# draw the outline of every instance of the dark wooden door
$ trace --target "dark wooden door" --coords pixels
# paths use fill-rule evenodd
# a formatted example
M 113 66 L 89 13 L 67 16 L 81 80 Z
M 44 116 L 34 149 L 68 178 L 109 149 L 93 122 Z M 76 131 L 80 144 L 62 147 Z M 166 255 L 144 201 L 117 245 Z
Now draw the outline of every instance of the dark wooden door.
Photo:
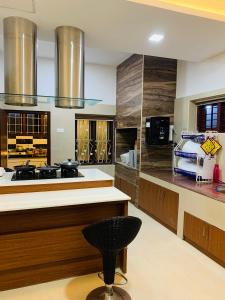
M 185 212 L 184 215 L 184 239 L 193 244 L 197 247 L 204 251 L 208 251 L 209 239 L 209 224 L 202 220 L 190 214 Z

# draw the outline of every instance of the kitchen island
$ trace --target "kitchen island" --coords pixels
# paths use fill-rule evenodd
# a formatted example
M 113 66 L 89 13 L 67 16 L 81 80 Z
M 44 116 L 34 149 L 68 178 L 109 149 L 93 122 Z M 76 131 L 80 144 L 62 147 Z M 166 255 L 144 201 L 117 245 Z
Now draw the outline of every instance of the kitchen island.
M 43 180 L 41 185 L 46 187 L 44 191 L 9 193 L 0 193 L 0 200 L 0 291 L 49 281 L 53 280 L 96 272 L 102 270 L 101 257 L 98 251 L 87 243 L 82 234 L 82 229 L 87 225 L 105 218 L 127 215 L 127 208 L 129 197 L 112 186 L 113 178 L 98 170 L 81 169 L 84 177 Z M 17 182 L 10 181 L 10 175 L 7 174 L 4 178 L 0 179 L 0 190 L 4 191 L 15 186 L 38 186 L 39 181 L 28 180 Z M 71 189 L 71 185 L 66 186 L 70 189 L 56 190 L 48 189 L 48 185 L 59 185 L 65 183 L 79 183 L 78 188 Z M 118 258 L 118 266 L 126 273 L 126 250 L 122 250 Z M 97 188 L 90 185 L 94 182 L 98 182 Z M 99 186 L 103 180 L 103 187 Z

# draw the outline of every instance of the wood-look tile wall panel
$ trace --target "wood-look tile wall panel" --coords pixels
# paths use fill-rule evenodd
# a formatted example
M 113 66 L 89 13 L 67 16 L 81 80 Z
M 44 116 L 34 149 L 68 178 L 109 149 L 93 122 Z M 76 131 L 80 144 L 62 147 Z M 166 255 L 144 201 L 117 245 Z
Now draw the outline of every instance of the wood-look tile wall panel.
M 0 110 L 0 166 L 3 167 L 7 167 L 7 157 L 8 153 L 7 152 L 7 114 L 4 110 Z
M 134 54 L 118 66 L 117 71 L 117 109 L 116 114 L 117 128 L 134 127 L 141 127 L 141 111 L 142 95 L 143 91 L 142 87 L 143 81 L 143 55 Z
M 153 116 L 169 116 L 171 124 L 173 124 L 174 116 L 174 103 L 176 91 L 176 76 L 177 60 L 148 56 L 138 55 L 134 54 L 117 67 L 117 114 L 116 118 L 117 122 L 116 128 L 137 127 L 137 172 L 134 176 L 131 169 L 116 165 L 116 176 L 121 178 L 131 184 L 134 184 L 137 192 L 135 202 L 137 203 L 139 195 L 138 182 L 139 170 L 149 173 L 154 169 L 164 170 L 172 168 L 172 145 L 158 146 L 145 145 L 145 129 L 146 117 Z M 117 128 L 116 135 L 116 141 L 117 161 L 120 161 L 120 154 L 127 151 L 129 147 L 129 137 L 124 138 L 125 132 L 121 134 Z
M 135 141 L 137 145 L 137 167 L 138 169 L 140 158 L 140 136 L 139 138 L 140 132 L 140 128 L 127 128 L 125 129 L 116 129 L 116 161 L 119 162 L 121 161 L 120 155 L 125 153 L 128 152 L 130 151 L 128 150 L 133 150 L 135 147 Z
M 145 129 L 146 117 L 153 116 L 169 116 L 170 118 L 171 124 L 173 124 L 174 114 L 174 102 L 176 95 L 176 84 L 177 62 L 176 60 L 149 56 L 144 56 L 144 71 L 143 94 L 142 121 L 141 146 L 141 170 L 144 171 L 149 172 L 153 169 L 171 169 L 172 165 L 172 145 L 158 146 L 146 145 L 145 140 Z
M 139 171 L 125 166 L 117 163 L 115 167 L 115 186 L 123 192 L 130 196 L 131 198 L 131 202 L 135 204 L 139 203 L 138 202 L 139 188 Z
M 117 163 L 115 167 L 115 175 L 124 179 L 131 183 L 136 185 L 137 184 L 138 172 L 139 174 L 138 170 L 133 169 Z

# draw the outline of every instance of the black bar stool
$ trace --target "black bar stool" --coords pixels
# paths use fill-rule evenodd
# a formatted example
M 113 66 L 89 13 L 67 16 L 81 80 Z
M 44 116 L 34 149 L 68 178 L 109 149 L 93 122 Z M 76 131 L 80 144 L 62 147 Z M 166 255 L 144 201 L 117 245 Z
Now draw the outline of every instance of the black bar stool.
M 94 224 L 89 225 L 83 229 L 83 234 L 86 239 L 91 245 L 95 247 L 101 252 L 103 260 L 103 271 L 105 286 L 96 289 L 90 292 L 86 299 L 89 300 L 120 300 L 124 299 L 129 300 L 131 298 L 128 293 L 124 290 L 120 288 L 113 286 L 114 282 L 116 263 L 116 258 L 120 251 L 133 241 L 140 229 L 142 222 L 139 218 L 134 217 L 130 216 L 126 217 L 119 216 L 104 220 Z

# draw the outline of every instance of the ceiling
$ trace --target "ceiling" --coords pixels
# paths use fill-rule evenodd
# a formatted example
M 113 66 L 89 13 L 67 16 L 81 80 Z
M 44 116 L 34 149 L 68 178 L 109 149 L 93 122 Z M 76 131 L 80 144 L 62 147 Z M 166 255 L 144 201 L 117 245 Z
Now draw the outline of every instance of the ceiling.
M 159 7 L 140 4 L 125 0 L 33 0 L 23 0 L 23 10 L 14 9 L 13 7 L 18 7 L 18 0 L 0 0 L 0 21 L 1 25 L 0 29 L 2 32 L 2 18 L 12 15 L 21 16 L 34 21 L 38 26 L 39 30 L 38 35 L 39 40 L 54 41 L 54 28 L 60 25 L 69 25 L 78 27 L 85 31 L 86 37 L 86 46 L 92 61 L 98 63 L 99 61 L 106 64 L 117 64 L 132 53 L 136 53 L 150 55 L 173 58 L 191 61 L 200 61 L 218 54 L 225 52 L 225 22 L 220 21 L 179 12 Z M 155 32 L 165 34 L 165 39 L 159 44 L 150 44 L 148 40 L 149 35 Z M 4 8 L 2 2 L 9 3 L 11 8 Z M 179 2 L 177 0 L 157 1 L 160 2 Z M 149 0 L 139 0 L 143 2 Z M 32 7 L 34 12 L 30 12 Z
M 206 17 L 206 18 L 225 21 L 225 0 L 214 1 L 210 0 L 127 0 L 136 3 L 148 5 L 175 11 L 193 15 L 198 16 Z
M 114 51 L 96 48 L 91 48 L 85 47 L 85 62 L 88 63 L 104 65 L 112 66 L 116 66 L 118 65 L 131 55 L 130 53 L 125 53 L 117 51 Z M 38 40 L 37 56 L 43 58 L 54 59 L 55 57 L 55 43 L 51 41 Z M 0 34 L 0 52 L 3 52 L 3 36 L 4 35 Z

